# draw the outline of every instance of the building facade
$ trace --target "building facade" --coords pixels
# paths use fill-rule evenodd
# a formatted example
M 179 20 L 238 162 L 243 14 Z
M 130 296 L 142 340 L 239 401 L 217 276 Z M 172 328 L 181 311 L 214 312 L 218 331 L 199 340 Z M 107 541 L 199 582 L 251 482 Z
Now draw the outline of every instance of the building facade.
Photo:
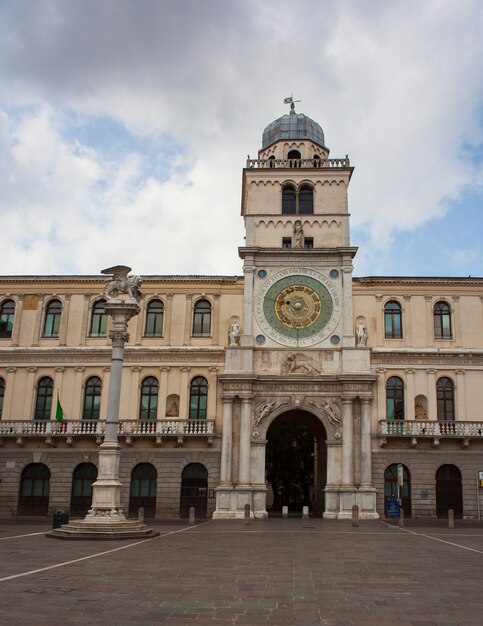
M 292 109 L 265 129 L 257 159 L 249 159 L 243 173 L 241 210 L 247 238 L 239 253 L 244 263 L 242 276 L 143 276 L 141 313 L 129 322 L 130 339 L 125 351 L 120 414 L 121 474 L 125 512 L 134 517 L 143 505 L 147 517 L 178 518 L 195 505 L 198 517 L 241 518 L 246 503 L 258 519 L 277 512 L 285 505 L 294 512 L 308 505 L 313 513 L 331 519 L 347 519 L 356 503 L 363 519 L 385 516 L 387 497 L 399 494 L 407 517 L 443 517 L 451 507 L 459 517 L 479 517 L 478 471 L 483 469 L 483 279 L 434 278 L 352 277 L 352 263 L 357 249 L 351 245 L 347 192 L 353 170 L 348 158 L 330 158 L 321 126 Z M 80 517 L 89 510 L 92 484 L 96 480 L 98 447 L 104 433 L 111 352 L 103 293 L 105 282 L 101 276 L 16 276 L 0 278 L 0 517 L 46 515 L 61 507 Z

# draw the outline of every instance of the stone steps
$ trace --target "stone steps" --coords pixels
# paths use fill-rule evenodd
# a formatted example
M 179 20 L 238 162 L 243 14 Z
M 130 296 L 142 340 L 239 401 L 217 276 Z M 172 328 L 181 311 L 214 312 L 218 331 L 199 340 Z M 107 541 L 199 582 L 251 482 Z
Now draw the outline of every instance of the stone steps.
M 74 540 L 91 539 L 89 540 L 139 539 L 152 538 L 160 535 L 159 531 L 152 529 L 145 524 L 135 521 L 123 521 L 112 523 L 95 523 L 80 521 L 67 524 L 46 533 L 45 536 L 51 538 Z

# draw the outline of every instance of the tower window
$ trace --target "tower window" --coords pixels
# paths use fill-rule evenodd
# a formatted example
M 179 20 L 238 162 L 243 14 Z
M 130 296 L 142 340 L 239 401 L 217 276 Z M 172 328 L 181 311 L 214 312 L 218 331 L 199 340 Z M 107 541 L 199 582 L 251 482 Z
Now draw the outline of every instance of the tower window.
M 292 150 L 288 152 L 287 158 L 289 161 L 289 166 L 292 167 L 300 167 L 301 165 L 301 153 L 297 150 Z
M 289 237 L 284 237 L 282 240 L 282 248 L 287 248 L 287 249 L 292 247 L 292 239 Z
M 282 193 L 282 214 L 286 215 L 299 214 L 313 214 L 313 190 L 311 186 L 306 184 L 302 185 L 298 190 L 291 184 L 287 184 L 283 186 Z
M 308 249 L 312 249 L 314 246 L 314 241 L 312 237 L 308 237 L 304 238 L 304 248 Z

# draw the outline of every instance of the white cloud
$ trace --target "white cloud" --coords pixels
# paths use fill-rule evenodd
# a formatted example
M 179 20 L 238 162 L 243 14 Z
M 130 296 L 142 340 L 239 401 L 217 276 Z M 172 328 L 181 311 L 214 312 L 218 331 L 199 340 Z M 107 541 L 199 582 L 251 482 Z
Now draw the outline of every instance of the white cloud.
M 463 146 L 471 148 L 483 144 L 481 121 L 483 94 L 483 7 L 478 0 L 435 0 L 399 2 L 288 2 L 267 3 L 184 0 L 177 2 L 134 1 L 65 3 L 57 0 L 18 3 L 4 2 L 4 28 L 0 51 L 0 76 L 5 110 L 0 149 L 0 226 L 6 234 L 3 272 L 96 272 L 105 265 L 124 261 L 143 273 L 239 273 L 242 268 L 235 249 L 242 243 L 243 229 L 239 215 L 241 170 L 246 155 L 259 149 L 263 127 L 285 111 L 280 100 L 292 91 L 304 101 L 297 107 L 322 124 L 333 156 L 349 154 L 356 169 L 350 192 L 352 223 L 370 233 L 370 254 L 361 255 L 361 265 L 369 270 L 372 255 L 383 265 L 399 230 L 410 230 L 445 212 L 448 199 L 458 198 L 464 189 L 481 184 L 481 167 L 463 157 Z M 118 154 L 77 137 L 72 112 L 79 124 L 95 115 L 115 119 L 135 135 L 159 142 L 159 153 L 166 149 L 162 133 L 169 133 L 174 162 L 163 163 L 163 177 L 159 180 L 146 153 L 121 141 Z

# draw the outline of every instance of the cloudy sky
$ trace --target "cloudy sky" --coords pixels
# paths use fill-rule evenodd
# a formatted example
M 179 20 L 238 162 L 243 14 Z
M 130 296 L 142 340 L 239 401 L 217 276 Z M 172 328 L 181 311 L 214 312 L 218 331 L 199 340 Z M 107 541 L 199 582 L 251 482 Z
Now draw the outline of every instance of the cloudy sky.
M 483 2 L 472 0 L 171 0 L 0 0 L 0 223 L 2 247 L 1 274 L 98 273 L 101 268 L 117 263 L 128 264 L 139 274 L 241 274 L 237 247 L 243 244 L 243 224 L 240 214 L 241 171 L 247 155 L 257 155 L 264 126 L 288 111 L 282 99 L 292 93 L 303 101 L 296 107 L 322 125 L 332 158 L 349 154 L 355 169 L 351 184 L 352 244 L 359 246 L 355 275 L 483 276 Z

